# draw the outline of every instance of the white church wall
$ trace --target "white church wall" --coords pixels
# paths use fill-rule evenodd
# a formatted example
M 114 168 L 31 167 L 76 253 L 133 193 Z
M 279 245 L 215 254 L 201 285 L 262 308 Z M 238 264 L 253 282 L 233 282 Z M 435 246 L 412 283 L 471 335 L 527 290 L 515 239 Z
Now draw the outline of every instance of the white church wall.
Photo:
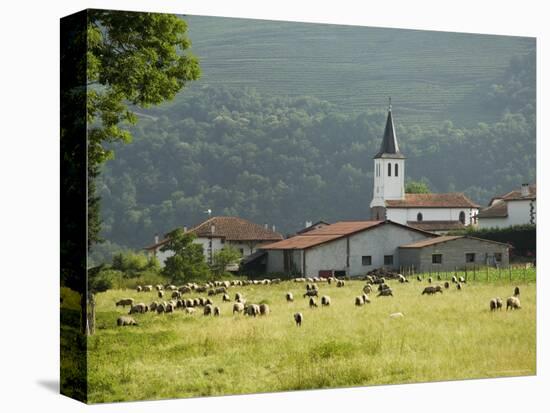
M 532 201 L 528 200 L 519 200 L 515 201 L 507 201 L 508 215 L 508 225 L 514 225 L 529 224 L 531 220 L 530 209 Z M 533 205 L 535 217 L 536 219 L 536 202 L 533 201 Z
M 460 212 L 464 212 L 465 216 L 465 225 L 471 225 L 470 208 L 387 208 L 387 219 L 403 224 L 405 224 L 409 221 L 417 221 L 418 212 L 422 214 L 422 221 L 428 221 L 459 220 Z
M 374 178 L 373 199 L 370 206 L 372 207 L 379 206 L 384 206 L 384 200 L 391 200 L 402 199 L 404 196 L 404 187 L 405 165 L 404 159 L 397 159 L 379 158 L 374 160 Z M 391 176 L 388 176 L 388 165 L 391 165 Z M 398 173 L 395 177 L 395 168 L 396 164 Z

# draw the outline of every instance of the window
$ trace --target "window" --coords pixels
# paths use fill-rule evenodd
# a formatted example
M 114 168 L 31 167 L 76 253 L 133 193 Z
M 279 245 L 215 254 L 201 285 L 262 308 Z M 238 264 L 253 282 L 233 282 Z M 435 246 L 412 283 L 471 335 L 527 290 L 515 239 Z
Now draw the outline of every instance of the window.
M 391 163 L 389 163 L 388 166 L 388 176 L 392 177 L 391 176 Z
M 398 164 L 396 163 L 395 165 L 394 174 L 397 178 L 398 175 Z
M 459 221 L 463 224 L 465 224 L 465 215 L 464 211 L 461 211 L 459 215 Z
M 500 263 L 501 261 L 502 263 L 502 253 L 495 253 L 494 255 L 495 261 Z
M 417 215 L 417 221 L 419 221 L 419 222 L 423 220 L 423 216 L 422 213 L 419 212 Z
M 475 253 L 466 253 L 466 261 L 467 263 L 471 263 L 475 262 Z
M 442 264 L 442 254 L 432 254 L 432 264 Z
M 372 257 L 370 256 L 362 256 L 362 265 L 364 266 L 368 266 L 372 265 Z
M 393 265 L 393 255 L 385 255 L 384 258 L 384 265 Z
M 224 244 L 225 243 L 225 239 L 223 238 L 221 238 L 220 241 L 221 244 Z
M 243 248 L 239 248 L 239 251 L 242 257 L 244 254 L 244 249 Z

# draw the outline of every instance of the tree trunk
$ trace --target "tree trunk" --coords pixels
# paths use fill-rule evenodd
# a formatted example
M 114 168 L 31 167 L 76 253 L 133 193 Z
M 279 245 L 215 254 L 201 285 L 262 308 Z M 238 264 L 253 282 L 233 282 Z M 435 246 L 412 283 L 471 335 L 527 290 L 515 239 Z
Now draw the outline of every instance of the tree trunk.
M 81 306 L 81 324 L 80 322 L 81 329 L 81 333 L 84 335 L 88 335 L 88 327 L 87 306 L 86 293 L 81 293 L 81 298 L 80 302 Z
M 89 335 L 91 335 L 95 334 L 96 314 L 96 307 L 95 296 L 94 294 L 90 294 L 90 306 L 89 327 Z

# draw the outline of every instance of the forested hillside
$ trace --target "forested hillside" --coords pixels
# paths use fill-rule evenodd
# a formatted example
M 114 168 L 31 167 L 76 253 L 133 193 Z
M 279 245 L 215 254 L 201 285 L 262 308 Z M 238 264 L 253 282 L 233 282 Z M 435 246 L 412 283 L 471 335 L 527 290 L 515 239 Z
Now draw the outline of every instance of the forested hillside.
M 205 219 L 208 207 L 217 215 L 237 215 L 261 223 L 273 224 L 284 234 L 300 230 L 306 220 L 368 219 L 372 190 L 372 158 L 380 145 L 386 113 L 386 98 L 397 87 L 404 89 L 393 98 L 394 119 L 401 148 L 407 157 L 406 178 L 426 181 L 433 191 L 465 191 L 476 203 L 485 204 L 491 196 L 535 179 L 535 57 L 533 51 L 504 59 L 512 46 L 522 50 L 524 39 L 504 42 L 501 50 L 495 45 L 491 59 L 499 64 L 487 69 L 488 56 L 469 56 L 468 67 L 450 67 L 466 64 L 464 60 L 437 67 L 422 58 L 402 55 L 401 66 L 392 61 L 392 53 L 378 57 L 376 65 L 363 72 L 363 81 L 357 83 L 341 80 L 348 86 L 340 88 L 337 79 L 322 86 L 323 77 L 313 70 L 298 84 L 278 70 L 261 82 L 259 73 L 267 71 L 265 58 L 259 63 L 244 59 L 237 74 L 234 62 L 224 75 L 221 61 L 223 40 L 213 32 L 211 40 L 195 31 L 192 35 L 194 50 L 202 59 L 203 78 L 169 104 L 146 111 L 140 110 L 140 121 L 132 129 L 133 143 L 115 146 L 116 158 L 108 162 L 97 185 L 102 198 L 103 236 L 107 242 L 95 248 L 94 260 L 108 259 L 110 252 L 120 247 L 139 248 L 151 243 L 153 236 L 183 225 L 191 226 Z M 423 75 L 448 88 L 443 92 L 440 86 L 421 92 L 415 67 L 426 67 Z M 286 66 L 298 71 L 304 61 L 289 55 Z M 244 34 L 234 25 L 234 33 L 225 40 L 230 43 Z M 405 36 L 386 41 L 386 48 L 400 44 Z M 384 43 L 383 36 L 376 41 L 378 52 Z M 339 45 L 331 45 L 327 59 Z M 319 60 L 316 70 L 326 65 Z M 340 47 L 354 47 L 346 41 Z M 343 69 L 342 80 L 350 74 Z M 407 64 L 410 78 L 404 76 Z M 259 25 L 254 33 L 259 36 L 261 32 Z M 210 50 L 205 57 L 200 50 Z

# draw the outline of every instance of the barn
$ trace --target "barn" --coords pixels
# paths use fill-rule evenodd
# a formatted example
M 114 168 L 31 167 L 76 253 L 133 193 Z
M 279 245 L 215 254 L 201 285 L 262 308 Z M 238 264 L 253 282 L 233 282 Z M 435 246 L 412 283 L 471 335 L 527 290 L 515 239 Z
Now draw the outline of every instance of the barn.
M 510 245 L 498 242 L 467 236 L 442 236 L 435 238 L 428 238 L 399 246 L 400 263 L 405 266 L 413 266 L 417 272 L 449 271 L 475 266 L 495 265 L 505 266 L 509 265 L 509 251 Z
M 284 240 L 262 246 L 261 249 L 267 252 L 266 273 L 273 273 L 309 276 L 316 276 L 332 274 L 336 276 L 352 276 L 363 275 L 368 271 L 379 267 L 394 268 L 400 268 L 399 246 L 437 237 L 435 234 L 387 220 L 388 221 L 343 221 L 317 228 Z

